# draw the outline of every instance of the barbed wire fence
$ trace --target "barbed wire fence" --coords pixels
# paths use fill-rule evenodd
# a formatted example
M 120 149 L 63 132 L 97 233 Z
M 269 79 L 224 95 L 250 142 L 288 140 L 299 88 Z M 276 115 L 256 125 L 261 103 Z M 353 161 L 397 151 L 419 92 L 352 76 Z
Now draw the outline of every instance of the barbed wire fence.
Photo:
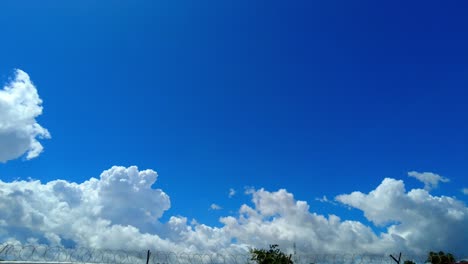
M 150 253 L 146 250 L 139 251 L 96 249 L 90 248 L 68 248 L 38 245 L 22 245 L 0 244 L 0 259 L 5 263 L 13 261 L 28 261 L 28 263 L 49 263 L 89 263 L 112 264 L 137 264 L 141 263 L 164 264 L 254 264 L 248 251 L 244 254 L 215 253 L 211 254 L 195 253 L 181 253 L 157 251 L 151 251 Z M 358 254 L 298 254 L 293 256 L 293 264 L 395 264 L 388 254 L 384 255 Z M 402 255 L 402 260 L 410 260 L 416 263 L 425 263 L 427 260 L 427 256 L 422 256 Z

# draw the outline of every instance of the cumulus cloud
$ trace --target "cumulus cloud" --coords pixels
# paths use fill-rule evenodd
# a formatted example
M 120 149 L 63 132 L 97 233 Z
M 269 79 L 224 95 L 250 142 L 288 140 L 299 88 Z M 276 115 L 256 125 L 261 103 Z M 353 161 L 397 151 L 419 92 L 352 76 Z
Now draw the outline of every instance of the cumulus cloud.
M 462 191 L 463 194 L 468 195 L 468 188 L 463 188 Z
M 37 90 L 27 73 L 21 70 L 15 70 L 15 76 L 11 82 L 5 86 L 0 91 L 0 162 L 5 162 L 19 157 L 26 154 L 26 159 L 31 159 L 36 157 L 43 151 L 43 147 L 37 139 L 46 138 L 50 138 L 50 134 L 47 130 L 37 123 L 36 118 L 42 114 L 42 101 L 39 96 Z
M 221 219 L 225 231 L 242 243 L 252 245 L 256 247 L 267 247 L 269 243 L 276 243 L 291 251 L 292 243 L 297 243 L 297 250 L 301 252 L 347 252 L 357 251 L 366 252 L 379 251 L 377 243 L 379 239 L 370 228 L 356 221 L 342 221 L 337 215 L 319 215 L 310 211 L 309 205 L 304 201 L 297 201 L 292 194 L 283 189 L 273 192 L 260 189 L 251 192 L 253 207 L 245 204 L 241 206 L 238 217 L 228 216 Z
M 433 189 L 438 187 L 439 182 L 449 182 L 449 179 L 443 177 L 437 174 L 430 172 L 424 172 L 422 173 L 414 171 L 408 172 L 408 177 L 413 177 L 424 183 L 424 189 L 429 190 Z
M 464 231 L 468 225 L 468 207 L 462 202 L 450 197 L 442 196 L 432 196 L 427 190 L 421 189 L 414 189 L 406 192 L 403 181 L 394 179 L 386 178 L 376 189 L 367 194 L 359 192 L 354 192 L 350 194 L 337 196 L 336 200 L 342 203 L 363 211 L 366 218 L 378 226 L 387 226 L 387 232 L 383 234 L 382 238 L 393 239 L 398 238 L 402 246 L 422 253 L 430 249 L 441 249 L 458 252 L 467 252 L 468 238 L 468 234 Z
M 113 167 L 99 176 L 82 183 L 73 183 L 61 180 L 44 183 L 33 181 L 0 182 L 0 241 L 15 240 L 24 243 L 30 241 L 60 245 L 71 241 L 77 246 L 122 249 L 154 249 L 179 252 L 184 251 L 214 253 L 227 252 L 245 252 L 252 247 L 266 247 L 270 244 L 279 244 L 282 249 L 291 252 L 295 242 L 298 252 L 341 253 L 345 252 L 374 253 L 379 254 L 393 252 L 425 253 L 429 250 L 445 250 L 458 254 L 468 252 L 468 235 L 465 231 L 468 224 L 468 208 L 460 201 L 446 196 L 433 196 L 425 189 L 414 189 L 407 192 L 402 181 L 387 178 L 374 190 L 368 193 L 355 192 L 337 196 L 335 200 L 348 206 L 361 210 L 370 222 L 386 230 L 376 234 L 371 226 L 358 221 L 342 219 L 338 216 L 316 214 L 306 201 L 296 200 L 292 194 L 283 189 L 272 192 L 262 189 L 248 189 L 252 203 L 241 205 L 237 214 L 220 217 L 221 227 L 209 226 L 182 216 L 171 216 L 163 223 L 161 217 L 171 206 L 168 194 L 156 187 L 158 175 L 154 170 L 140 170 L 136 167 Z
M 99 247 L 119 248 L 134 243 L 141 246 L 149 246 L 151 242 L 161 244 L 158 237 L 147 235 L 142 232 L 157 230 L 161 228 L 156 220 L 170 207 L 170 201 L 168 195 L 161 190 L 151 188 L 157 178 L 156 172 L 149 170 L 140 171 L 135 167 L 114 167 L 101 173 L 100 179 L 93 178 L 80 184 L 59 180 L 53 181 L 43 184 L 39 181 L 17 181 L 10 183 L 0 182 L 0 241 L 14 238 L 23 241 L 29 238 L 35 238 L 53 244 L 60 244 L 63 239 L 75 241 L 75 244 Z M 161 246 L 169 246 L 163 242 Z M 145 237 L 148 239 L 138 240 Z
M 220 210 L 223 208 L 221 206 L 214 203 L 213 202 L 210 206 L 210 209 L 213 210 Z

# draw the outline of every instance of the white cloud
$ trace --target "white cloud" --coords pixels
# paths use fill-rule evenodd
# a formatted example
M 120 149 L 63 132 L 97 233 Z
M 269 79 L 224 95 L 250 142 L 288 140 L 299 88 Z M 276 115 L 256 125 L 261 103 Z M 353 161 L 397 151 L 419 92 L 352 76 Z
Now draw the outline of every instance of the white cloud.
M 229 198 L 232 198 L 236 193 L 235 189 L 231 188 L 229 190 L 229 195 L 228 193 Z
M 462 191 L 463 194 L 468 195 L 468 188 L 463 188 Z
M 38 138 L 50 138 L 49 132 L 35 121 L 36 117 L 42 114 L 42 102 L 34 85 L 26 72 L 20 70 L 16 70 L 14 79 L 8 84 L 0 90 L 0 162 L 5 162 L 9 160 L 15 159 L 25 154 L 27 159 L 31 159 L 36 157 L 43 151 L 43 146 L 39 143 Z
M 162 190 L 154 189 L 158 175 L 152 170 L 139 170 L 135 167 L 113 167 L 102 173 L 98 179 L 93 178 L 80 184 L 59 180 L 43 183 L 36 181 L 17 181 L 9 183 L 0 182 L 0 241 L 15 240 L 22 242 L 33 241 L 56 244 L 72 241 L 78 246 L 135 250 L 152 249 L 180 252 L 185 251 L 214 253 L 240 251 L 245 252 L 250 247 L 266 247 L 270 244 L 277 244 L 290 253 L 295 242 L 298 252 L 342 253 L 349 252 L 386 253 L 390 252 L 425 253 L 431 249 L 448 251 L 456 254 L 467 252 L 468 236 L 464 231 L 468 225 L 468 208 L 460 201 L 444 196 L 432 196 L 424 189 L 414 189 L 407 192 L 402 181 L 387 178 L 374 190 L 367 194 L 358 192 L 336 196 L 336 201 L 363 211 L 369 221 L 387 229 L 381 233 L 375 233 L 371 227 L 361 222 L 343 219 L 335 215 L 321 215 L 314 212 L 307 202 L 296 200 L 292 194 L 283 189 L 273 192 L 262 189 L 248 189 L 253 204 L 242 204 L 237 214 L 220 218 L 221 227 L 211 227 L 182 216 L 170 216 L 166 222 L 161 222 L 161 217 L 170 207 L 170 198 Z
M 220 210 L 223 208 L 221 206 L 214 203 L 213 202 L 210 206 L 210 209 L 213 210 Z
M 156 221 L 170 206 L 169 197 L 161 190 L 151 188 L 157 178 L 157 174 L 151 170 L 138 171 L 136 167 L 114 167 L 102 173 L 100 179 L 93 178 L 81 184 L 73 183 L 61 180 L 52 181 L 44 184 L 38 181 L 18 181 L 10 183 L 0 182 L 0 221 L 5 224 L 0 226 L 0 241 L 12 237 L 22 241 L 28 238 L 33 237 L 55 243 L 59 243 L 63 239 L 73 240 L 76 244 L 98 247 L 120 248 L 133 243 L 142 246 L 148 246 L 152 243 L 162 244 L 163 248 L 170 245 L 161 242 L 159 237 L 143 233 L 160 229 L 161 225 Z
M 387 178 L 375 189 L 368 194 L 356 192 L 346 195 L 340 195 L 335 198 L 340 202 L 363 211 L 366 218 L 370 221 L 379 226 L 387 226 L 387 232 L 383 234 L 383 237 L 392 238 L 396 243 L 395 237 L 401 240 L 400 245 L 418 252 L 422 253 L 430 249 L 438 249 L 459 252 L 467 252 L 468 246 L 468 234 L 464 231 L 468 225 L 468 207 L 462 202 L 450 197 L 442 196 L 432 196 L 427 190 L 419 189 L 414 189 L 406 192 L 403 181 Z
M 437 174 L 430 172 L 424 172 L 422 173 L 414 171 L 410 171 L 412 172 L 408 172 L 408 176 L 413 177 L 424 183 L 424 189 L 429 190 L 433 189 L 438 187 L 439 182 L 449 182 L 449 179 L 443 177 Z

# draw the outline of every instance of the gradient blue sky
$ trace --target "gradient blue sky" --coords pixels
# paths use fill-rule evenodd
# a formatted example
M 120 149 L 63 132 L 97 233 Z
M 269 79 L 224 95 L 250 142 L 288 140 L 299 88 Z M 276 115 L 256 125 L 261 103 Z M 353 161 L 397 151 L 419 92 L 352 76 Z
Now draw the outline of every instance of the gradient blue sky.
M 159 175 L 157 186 L 170 195 L 172 205 L 168 215 L 183 215 L 211 225 L 217 225 L 219 216 L 228 214 L 250 198 L 240 195 L 247 185 L 273 191 L 284 187 L 298 199 L 305 200 L 319 213 L 336 213 L 346 218 L 363 220 L 362 212 L 314 200 L 325 195 L 331 199 L 336 195 L 357 190 L 367 192 L 373 189 L 386 177 L 404 179 L 407 186 L 422 187 L 421 183 L 407 176 L 407 171 L 433 172 L 451 179 L 432 192 L 468 200 L 460 190 L 468 186 L 468 21 L 466 1 L 251 1 L 244 0 L 228 1 L 139 0 L 127 1 L 91 0 L 69 1 L 21 1 L 5 0 L 0 2 L 0 82 L 7 83 L 16 68 L 27 71 L 43 99 L 44 112 L 37 121 L 51 132 L 52 139 L 41 141 L 46 149 L 38 158 L 28 161 L 18 159 L 0 165 L 0 178 L 5 181 L 32 178 L 46 182 L 57 178 L 82 182 L 115 165 L 155 169 Z M 212 202 L 222 206 L 220 211 L 208 210 Z M 237 189 L 238 195 L 228 199 L 229 188 Z

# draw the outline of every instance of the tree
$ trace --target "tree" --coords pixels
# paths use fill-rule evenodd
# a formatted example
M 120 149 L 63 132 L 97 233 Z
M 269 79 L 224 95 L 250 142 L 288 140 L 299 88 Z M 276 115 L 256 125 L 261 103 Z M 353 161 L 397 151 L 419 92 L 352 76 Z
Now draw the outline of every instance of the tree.
M 450 253 L 445 254 L 442 250 L 438 253 L 430 251 L 428 255 L 427 262 L 429 262 L 433 264 L 450 264 L 455 263 L 455 259 L 453 255 Z
M 250 252 L 251 256 L 251 260 L 255 261 L 259 264 L 293 264 L 293 261 L 291 259 L 292 255 L 287 256 L 287 255 L 282 252 L 281 251 L 278 246 L 279 245 L 273 244 L 275 245 L 270 245 L 270 249 L 269 250 L 261 249 L 251 249 Z
M 417 264 L 413 261 L 409 260 L 405 260 L 404 263 L 405 264 Z

